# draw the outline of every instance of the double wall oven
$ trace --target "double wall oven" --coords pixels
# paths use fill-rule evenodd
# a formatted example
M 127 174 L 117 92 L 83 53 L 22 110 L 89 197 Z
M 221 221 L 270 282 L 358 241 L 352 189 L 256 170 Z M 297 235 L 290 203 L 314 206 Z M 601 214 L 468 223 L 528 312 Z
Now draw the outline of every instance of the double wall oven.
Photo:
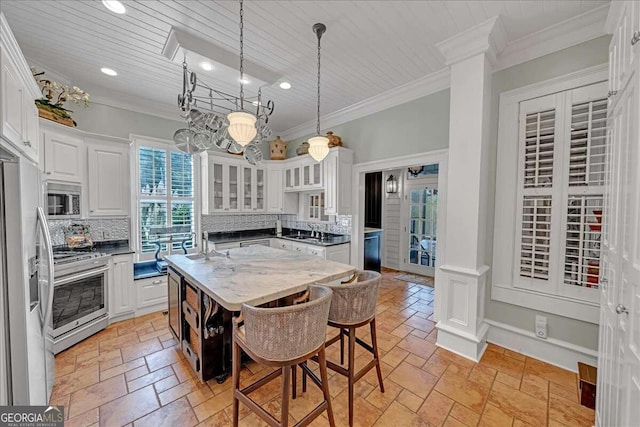
M 105 328 L 108 324 L 107 294 L 109 267 L 109 258 L 106 254 L 98 252 L 60 251 L 54 251 L 54 289 L 52 313 L 54 344 L 54 353 L 58 353 L 84 339 Z

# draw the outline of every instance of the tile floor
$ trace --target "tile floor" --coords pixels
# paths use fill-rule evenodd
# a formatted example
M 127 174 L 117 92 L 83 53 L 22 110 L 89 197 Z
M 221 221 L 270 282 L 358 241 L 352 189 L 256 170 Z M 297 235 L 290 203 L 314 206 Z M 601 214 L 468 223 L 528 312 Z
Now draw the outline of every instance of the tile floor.
M 356 385 L 355 424 L 359 426 L 545 426 L 591 426 L 594 421 L 594 411 L 579 405 L 575 374 L 491 344 L 481 361 L 477 364 L 435 346 L 436 331 L 431 320 L 434 296 L 432 288 L 394 279 L 396 271 L 385 271 L 379 295 L 377 320 L 379 345 L 386 393 L 380 393 L 374 369 Z M 56 377 L 51 404 L 65 404 L 66 426 L 220 426 L 231 425 L 231 379 L 221 385 L 213 381 L 203 384 L 194 377 L 167 329 L 167 319 L 161 312 L 117 323 L 56 356 Z M 329 371 L 332 402 L 337 425 L 347 425 L 347 408 L 346 379 Z M 300 419 L 322 399 L 320 391 L 310 384 L 307 392 L 291 402 L 291 424 Z M 254 397 L 278 417 L 281 401 L 279 397 L 280 383 L 278 379 L 254 393 Z M 252 381 L 267 373 L 264 367 L 251 362 L 242 372 L 242 381 Z M 241 426 L 265 425 L 241 405 Z M 356 365 L 367 363 L 364 351 L 357 355 Z M 328 350 L 328 357 L 336 360 L 338 345 Z M 312 425 L 329 425 L 324 416 Z

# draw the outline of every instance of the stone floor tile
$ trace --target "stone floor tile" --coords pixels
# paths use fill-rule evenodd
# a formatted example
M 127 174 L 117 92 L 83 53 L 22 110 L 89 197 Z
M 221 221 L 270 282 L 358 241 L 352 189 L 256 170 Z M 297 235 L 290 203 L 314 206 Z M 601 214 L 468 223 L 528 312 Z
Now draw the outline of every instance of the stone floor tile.
M 134 427 L 192 427 L 198 424 L 198 420 L 195 415 L 189 403 L 185 398 L 181 398 L 140 418 L 134 422 Z
M 156 410 L 159 406 L 154 390 L 152 386 L 148 386 L 100 406 L 100 417 L 99 421 L 100 425 L 109 427 L 116 426 L 122 426 Z
M 489 402 L 499 408 L 504 412 L 513 417 L 518 418 L 533 425 L 545 425 L 547 421 L 547 402 L 533 397 L 528 394 L 521 392 L 501 383 L 496 382 L 491 390 L 489 397 Z
M 446 396 L 434 390 L 432 391 L 418 410 L 417 413 L 432 425 L 442 425 L 446 419 L 455 402 Z

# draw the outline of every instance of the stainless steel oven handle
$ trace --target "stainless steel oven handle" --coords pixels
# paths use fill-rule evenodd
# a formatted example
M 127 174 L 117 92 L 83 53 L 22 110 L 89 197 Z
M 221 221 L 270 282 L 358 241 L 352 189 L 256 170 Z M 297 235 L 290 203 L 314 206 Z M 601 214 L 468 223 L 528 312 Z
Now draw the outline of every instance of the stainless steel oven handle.
M 54 286 L 63 285 L 75 281 L 94 276 L 100 273 L 105 272 L 109 270 L 109 265 L 96 269 L 90 270 L 77 274 L 69 275 L 54 281 Z

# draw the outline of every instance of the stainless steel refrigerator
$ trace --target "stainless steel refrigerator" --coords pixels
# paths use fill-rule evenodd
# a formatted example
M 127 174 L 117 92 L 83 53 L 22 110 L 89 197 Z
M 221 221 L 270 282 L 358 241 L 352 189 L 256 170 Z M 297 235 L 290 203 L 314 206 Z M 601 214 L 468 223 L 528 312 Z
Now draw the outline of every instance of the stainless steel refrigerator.
M 46 405 L 49 401 L 54 378 L 53 333 L 51 317 L 53 290 L 53 259 L 51 239 L 42 206 L 43 193 L 40 183 L 40 173 L 37 167 L 8 148 L 0 140 L 0 404 L 21 405 Z

